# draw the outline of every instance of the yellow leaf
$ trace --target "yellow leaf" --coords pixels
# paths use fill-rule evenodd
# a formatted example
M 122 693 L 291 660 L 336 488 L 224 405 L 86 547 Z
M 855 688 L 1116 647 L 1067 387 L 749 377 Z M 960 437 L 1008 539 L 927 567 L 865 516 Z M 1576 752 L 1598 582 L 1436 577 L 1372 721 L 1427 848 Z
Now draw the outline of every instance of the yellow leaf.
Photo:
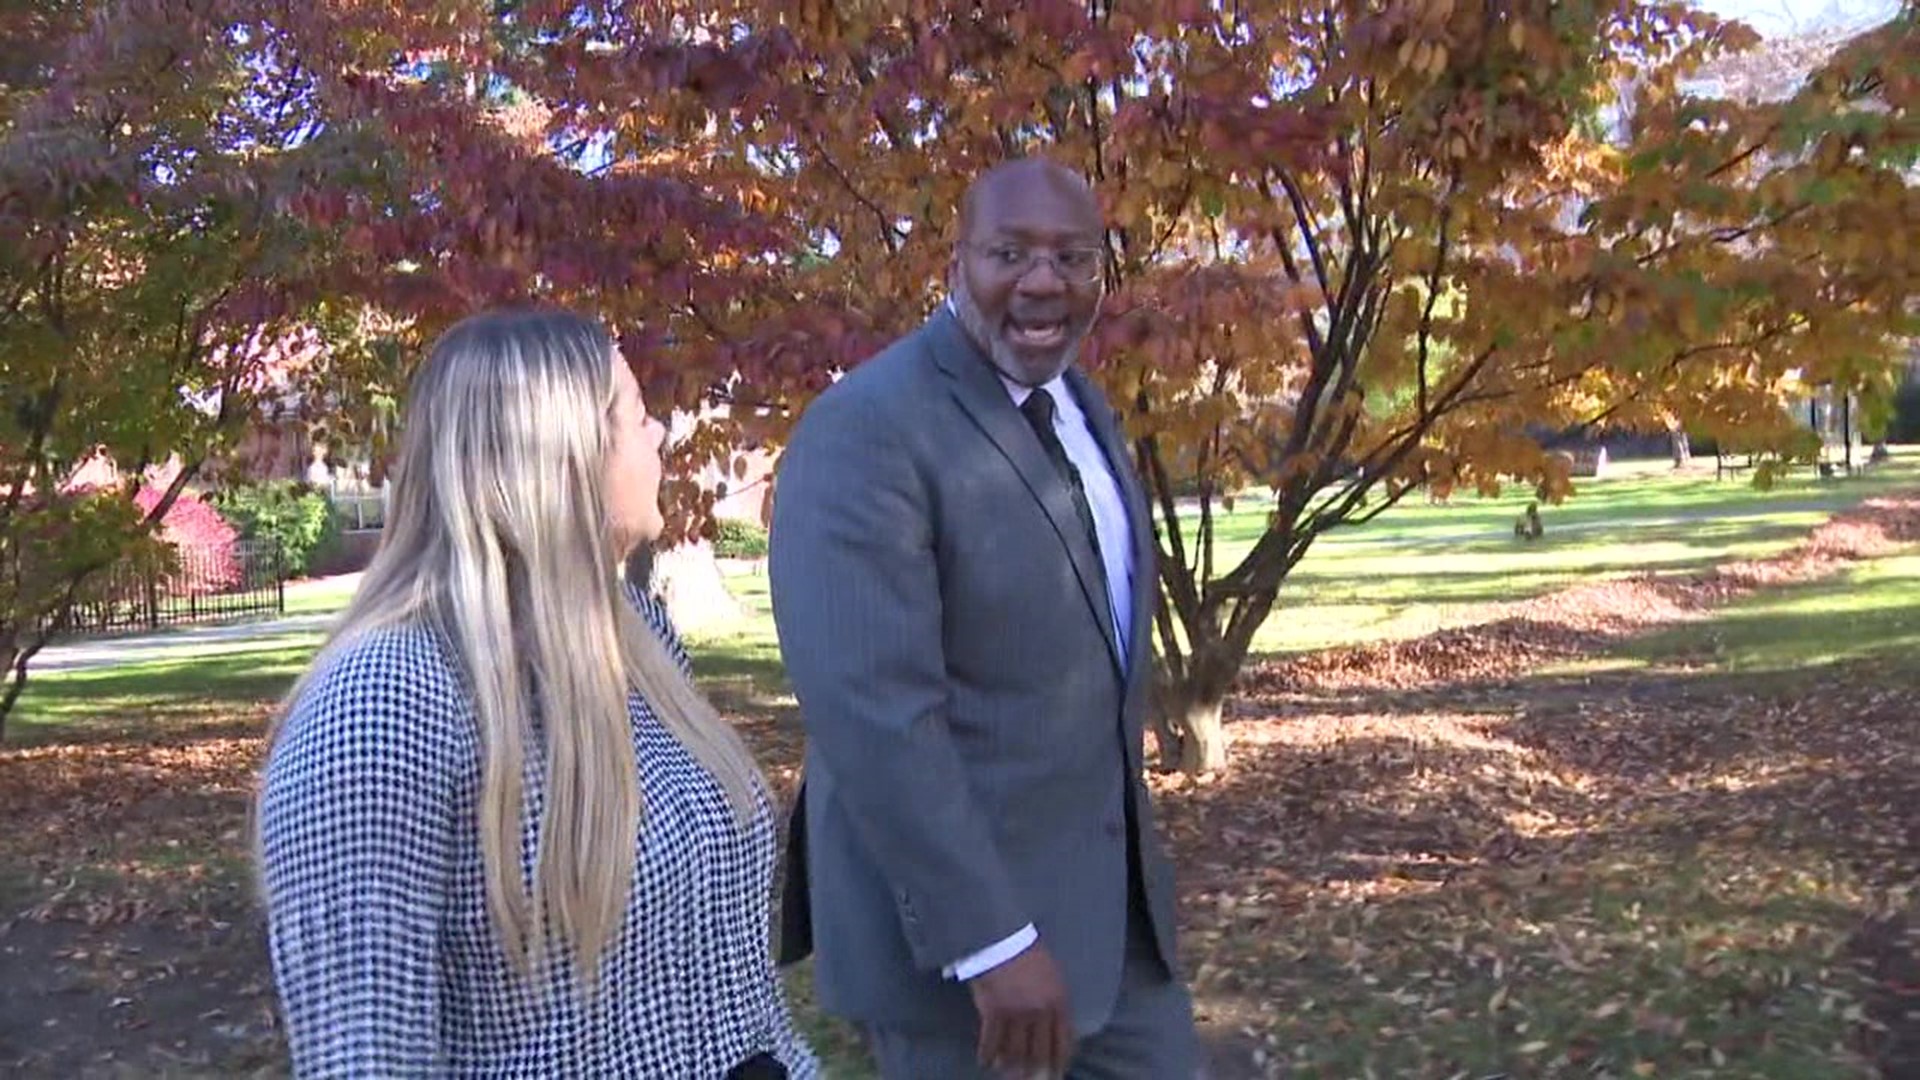
M 1550 1044 L 1545 1040 L 1535 1040 L 1524 1045 L 1519 1048 L 1519 1052 L 1526 1055 L 1532 1055 L 1540 1053 L 1547 1049 Z

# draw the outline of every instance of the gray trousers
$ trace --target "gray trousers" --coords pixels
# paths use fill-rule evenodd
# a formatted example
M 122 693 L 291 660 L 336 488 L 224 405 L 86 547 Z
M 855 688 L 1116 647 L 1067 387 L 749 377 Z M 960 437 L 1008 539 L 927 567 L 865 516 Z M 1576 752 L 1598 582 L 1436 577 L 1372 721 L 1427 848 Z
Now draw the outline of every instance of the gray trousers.
M 1130 941 L 1119 997 L 1107 1026 L 1077 1042 L 1066 1080 L 1190 1080 L 1201 1075 L 1201 1058 L 1190 995 L 1182 984 L 1168 979 L 1141 931 L 1135 928 Z M 977 1032 L 970 1037 L 934 1036 L 877 1027 L 869 1029 L 870 1043 L 882 1080 L 1008 1080 L 987 1071 L 978 1063 Z

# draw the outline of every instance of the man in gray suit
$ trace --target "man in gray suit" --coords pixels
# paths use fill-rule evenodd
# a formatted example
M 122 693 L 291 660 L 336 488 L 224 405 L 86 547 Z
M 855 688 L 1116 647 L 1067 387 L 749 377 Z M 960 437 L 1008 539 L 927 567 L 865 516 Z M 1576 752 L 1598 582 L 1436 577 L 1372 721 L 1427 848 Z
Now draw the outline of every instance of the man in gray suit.
M 782 961 L 816 952 L 816 990 L 825 1008 L 866 1028 L 884 1077 L 921 1080 L 1002 1075 L 1187 1080 L 1199 1066 L 1191 1000 L 1176 971 L 1174 875 L 1157 838 L 1141 771 L 1155 565 L 1147 508 L 1112 410 L 1071 363 L 1096 316 L 1104 291 L 1105 230 L 1096 199 L 1079 175 L 1043 159 L 1019 159 L 985 174 L 966 195 L 947 302 L 929 322 L 822 393 L 798 424 L 779 470 L 769 552 L 773 605 L 783 654 L 808 734 L 804 788 L 790 836 Z

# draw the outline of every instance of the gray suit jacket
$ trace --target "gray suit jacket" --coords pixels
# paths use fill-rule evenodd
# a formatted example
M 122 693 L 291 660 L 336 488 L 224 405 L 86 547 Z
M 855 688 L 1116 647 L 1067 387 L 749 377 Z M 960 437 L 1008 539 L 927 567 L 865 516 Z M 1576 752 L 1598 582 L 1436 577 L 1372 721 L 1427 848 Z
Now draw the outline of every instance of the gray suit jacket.
M 1148 695 L 1154 552 L 1146 504 L 1110 407 L 1078 372 L 1068 376 L 1127 498 L 1136 561 L 1129 657 L 1119 657 L 1098 560 L 1061 479 L 994 372 L 944 309 L 926 325 L 853 371 L 815 401 L 799 423 L 780 464 L 770 538 L 771 593 L 783 656 L 808 732 L 804 790 L 790 837 L 782 957 L 789 962 L 815 948 L 817 991 L 825 1008 L 851 1020 L 935 1033 L 965 1030 L 976 1018 L 966 989 L 942 976 L 944 967 L 1033 923 L 1063 971 L 1081 1034 L 1103 1027 L 1116 999 L 1126 949 L 1129 847 L 1138 851 L 1145 902 L 1167 970 L 1175 971 L 1173 874 L 1157 837 L 1141 775 L 1142 734 Z

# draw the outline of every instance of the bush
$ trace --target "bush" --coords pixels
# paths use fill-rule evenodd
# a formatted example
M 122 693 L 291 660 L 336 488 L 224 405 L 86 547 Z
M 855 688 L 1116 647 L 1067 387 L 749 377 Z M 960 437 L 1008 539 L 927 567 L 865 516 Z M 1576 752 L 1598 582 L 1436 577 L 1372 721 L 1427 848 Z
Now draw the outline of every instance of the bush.
M 234 524 L 213 506 L 183 490 L 160 520 L 157 536 L 171 551 L 170 592 L 176 595 L 205 595 L 221 593 L 240 584 L 243 574 L 234 546 L 241 535 Z M 150 513 L 163 496 L 164 491 L 148 485 L 140 488 L 133 500 L 142 513 Z
M 720 519 L 715 522 L 713 545 L 715 557 L 745 559 L 756 559 L 765 557 L 768 550 L 768 537 L 765 529 L 751 522 L 732 519 Z
M 215 496 L 215 503 L 238 527 L 244 538 L 277 541 L 285 572 L 294 578 L 307 575 L 317 558 L 325 553 L 340 535 L 339 517 L 325 495 L 293 481 L 275 481 L 227 489 Z

